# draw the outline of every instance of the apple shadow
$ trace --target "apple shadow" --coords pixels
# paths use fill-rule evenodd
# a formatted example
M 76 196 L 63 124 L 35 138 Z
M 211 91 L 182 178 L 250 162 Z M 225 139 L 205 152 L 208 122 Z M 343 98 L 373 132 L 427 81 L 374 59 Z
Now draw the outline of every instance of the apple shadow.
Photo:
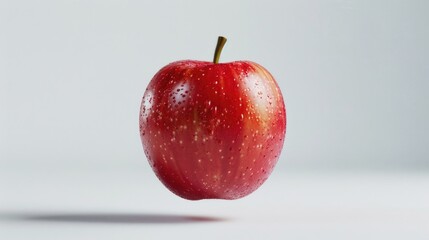
M 9 220 L 22 221 L 45 222 L 70 223 L 109 224 L 174 224 L 197 223 L 225 221 L 225 219 L 205 216 L 182 215 L 168 214 L 149 214 L 127 213 L 10 213 L 4 215 L 0 213 L 0 218 Z

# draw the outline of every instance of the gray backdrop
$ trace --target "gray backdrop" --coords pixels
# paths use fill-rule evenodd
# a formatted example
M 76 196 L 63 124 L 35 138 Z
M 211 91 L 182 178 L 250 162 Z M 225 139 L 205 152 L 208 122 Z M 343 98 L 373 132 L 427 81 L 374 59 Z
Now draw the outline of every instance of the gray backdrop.
M 302 1 L 100 1 L 9 1 L 0 0 L 0 164 L 4 166 L 9 164 L 69 166 L 83 164 L 138 166 L 148 167 L 141 146 L 138 130 L 139 105 L 145 88 L 152 76 L 163 66 L 172 61 L 184 59 L 211 60 L 217 36 L 223 35 L 229 38 L 220 61 L 251 60 L 260 63 L 272 72 L 279 83 L 286 101 L 288 119 L 287 140 L 277 169 L 310 168 L 366 168 L 389 169 L 428 168 L 429 76 L 429 1 L 356 1 L 348 0 Z

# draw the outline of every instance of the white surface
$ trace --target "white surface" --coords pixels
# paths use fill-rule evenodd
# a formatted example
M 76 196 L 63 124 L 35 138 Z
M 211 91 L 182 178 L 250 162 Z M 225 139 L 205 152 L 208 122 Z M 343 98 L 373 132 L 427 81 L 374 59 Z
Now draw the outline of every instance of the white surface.
M 166 190 L 146 167 L 137 166 L 128 168 L 108 168 L 84 166 L 63 168 L 53 167 L 32 167 L 27 169 L 12 167 L 0 169 L 0 239 L 15 240 L 28 239 L 39 240 L 59 239 L 63 240 L 72 239 L 266 239 L 423 239 L 429 239 L 429 173 L 397 173 L 363 172 L 357 173 L 323 172 L 275 172 L 262 188 L 253 194 L 243 199 L 234 201 L 215 200 L 193 201 L 182 200 Z

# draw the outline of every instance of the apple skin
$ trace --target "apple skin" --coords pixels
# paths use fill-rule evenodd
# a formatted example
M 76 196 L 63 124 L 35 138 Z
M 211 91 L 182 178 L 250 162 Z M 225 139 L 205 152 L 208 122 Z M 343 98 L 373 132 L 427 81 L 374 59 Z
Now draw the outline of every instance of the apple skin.
M 155 174 L 166 187 L 177 195 L 188 200 L 211 199 L 238 199 L 251 193 L 261 186 L 271 173 L 279 158 L 284 143 L 286 128 L 286 111 L 282 94 L 273 76 L 264 68 L 258 64 L 247 61 L 239 61 L 227 63 L 218 63 L 187 60 L 174 62 L 164 67 L 153 77 L 144 94 L 140 111 L 140 134 L 145 154 Z

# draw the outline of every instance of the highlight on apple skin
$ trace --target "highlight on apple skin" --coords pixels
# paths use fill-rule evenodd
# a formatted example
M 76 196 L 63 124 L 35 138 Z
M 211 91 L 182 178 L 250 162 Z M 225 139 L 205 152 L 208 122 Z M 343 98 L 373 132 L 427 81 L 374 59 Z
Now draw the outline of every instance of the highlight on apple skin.
M 145 154 L 155 174 L 166 187 L 180 197 L 191 200 L 208 199 L 238 199 L 251 193 L 261 186 L 270 175 L 278 160 L 283 147 L 286 130 L 286 112 L 283 97 L 279 87 L 273 76 L 261 65 L 248 61 L 238 61 L 227 63 L 219 63 L 219 56 L 226 39 L 219 37 L 213 62 L 186 60 L 171 63 L 159 70 L 150 82 L 143 96 L 140 112 L 140 134 Z

